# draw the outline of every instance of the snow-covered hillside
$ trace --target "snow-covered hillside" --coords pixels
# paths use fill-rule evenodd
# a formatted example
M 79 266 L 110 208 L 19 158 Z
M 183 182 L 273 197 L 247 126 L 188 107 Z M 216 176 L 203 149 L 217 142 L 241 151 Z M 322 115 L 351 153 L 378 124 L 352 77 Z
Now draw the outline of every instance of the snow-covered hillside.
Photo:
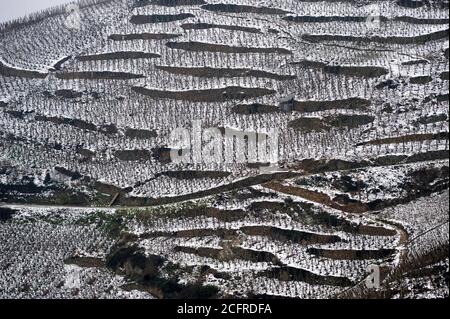
M 410 271 L 430 267 L 447 267 L 447 286 L 412 292 L 409 284 L 395 285 L 385 297 L 448 294 L 448 260 L 438 255 L 448 242 L 448 223 L 449 77 L 448 1 L 379 0 L 338 1 L 260 0 L 84 0 L 70 7 L 60 7 L 0 26 L 0 210 L 0 230 L 6 234 L 17 228 L 27 238 L 27 227 L 44 237 L 48 225 L 54 241 L 77 235 L 79 243 L 57 249 L 53 258 L 66 259 L 78 249 L 86 251 L 97 245 L 106 268 L 121 275 L 120 279 L 102 272 L 101 281 L 113 281 L 114 291 L 102 297 L 146 297 L 148 293 L 161 297 L 174 297 L 174 292 L 157 292 L 153 282 L 129 283 L 121 296 L 119 287 L 129 275 L 120 264 L 133 261 L 114 259 L 114 253 L 130 248 L 160 266 L 158 275 L 183 287 L 201 282 L 210 296 L 281 297 L 311 298 L 348 296 L 349 287 L 358 286 L 366 276 L 369 264 L 377 264 L 394 273 L 385 280 L 395 282 L 398 268 Z M 96 211 L 122 215 L 119 232 L 110 237 L 94 218 L 81 227 L 72 213 L 64 227 L 50 217 L 74 209 L 91 217 Z M 0 298 L 13 294 L 24 297 L 67 297 L 67 292 L 47 281 L 48 289 L 11 290 L 13 275 L 0 292 Z M 210 141 L 205 133 L 197 138 L 195 129 L 218 133 L 220 156 L 213 159 L 202 151 Z M 253 155 L 250 143 L 239 153 L 238 136 L 258 136 L 257 150 Z M 191 133 L 181 146 L 172 136 L 180 129 Z M 174 161 L 173 154 L 186 148 L 191 150 L 185 162 Z M 13 241 L 1 241 L 0 262 L 12 248 Z M 64 260 L 51 269 L 60 282 Z M 275 153 L 274 161 L 260 155 L 269 149 Z M 92 291 L 80 289 L 78 297 L 92 297 Z M 17 250 L 27 256 L 33 250 L 29 247 Z M 100 233 L 89 239 L 90 226 Z M 45 277 L 35 269 L 29 273 Z

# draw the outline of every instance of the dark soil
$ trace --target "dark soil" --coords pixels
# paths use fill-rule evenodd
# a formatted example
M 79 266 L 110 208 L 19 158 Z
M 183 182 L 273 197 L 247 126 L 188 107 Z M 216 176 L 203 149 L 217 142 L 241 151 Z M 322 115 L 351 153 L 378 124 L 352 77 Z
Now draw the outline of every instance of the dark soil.
M 261 30 L 256 28 L 246 27 L 234 25 L 210 24 L 212 23 L 187 23 L 180 26 L 184 29 L 187 30 L 196 30 L 215 29 L 219 29 L 235 31 L 239 31 L 251 33 L 261 33 Z
M 150 139 L 155 138 L 159 135 L 153 130 L 135 129 L 127 128 L 125 132 L 125 136 L 130 138 L 137 139 Z
M 449 29 L 446 30 L 438 31 L 427 34 L 409 37 L 394 36 L 386 37 L 375 36 L 369 37 L 350 36 L 338 35 L 303 35 L 302 38 L 307 41 L 314 42 L 332 41 L 345 42 L 350 42 L 371 43 L 371 42 L 387 44 L 423 44 L 432 41 L 444 39 L 448 38 Z
M 274 73 L 264 71 L 248 69 L 226 69 L 203 67 L 198 68 L 192 67 L 179 67 L 161 66 L 157 66 L 156 68 L 173 74 L 180 75 L 190 75 L 196 77 L 208 77 L 206 78 L 216 77 L 220 78 L 221 77 L 248 77 L 267 78 L 277 80 L 279 81 L 292 80 L 296 79 L 296 76 L 286 75 L 281 75 Z
M 151 158 L 151 152 L 147 150 L 122 150 L 114 152 L 114 156 L 120 160 L 123 161 L 149 161 Z
M 322 101 L 295 101 L 294 106 L 294 110 L 302 113 L 306 113 L 323 111 L 337 109 L 365 110 L 371 105 L 371 101 L 359 98 L 351 98 L 344 100 Z
M 242 100 L 250 98 L 259 97 L 276 93 L 275 91 L 266 89 L 258 88 L 229 87 L 221 89 L 200 90 L 182 91 L 168 91 L 149 89 L 142 87 L 133 87 L 132 90 L 137 93 L 152 97 L 158 99 L 168 99 L 181 100 L 195 102 L 223 102 L 231 100 Z
M 134 24 L 147 24 L 160 23 L 164 23 L 182 20 L 183 20 L 196 17 L 192 14 L 186 13 L 180 13 L 182 14 L 168 15 L 135 15 L 131 17 L 130 22 Z
M 100 54 L 78 56 L 77 59 L 81 61 L 94 61 L 106 60 L 129 59 L 154 59 L 162 57 L 159 54 L 143 52 L 135 51 L 123 51 L 119 52 L 115 52 Z
M 98 71 L 81 71 L 79 72 L 72 72 L 56 73 L 56 77 L 60 79 L 77 79 L 98 80 L 128 80 L 145 78 L 144 75 L 135 74 L 123 72 Z
M 366 250 L 331 250 L 314 248 L 310 248 L 306 250 L 310 254 L 330 259 L 341 260 L 356 260 L 379 259 L 385 259 L 391 257 L 397 251 L 394 249 Z
M 289 50 L 280 48 L 269 48 L 247 47 L 236 47 L 225 45 L 207 43 L 197 42 L 169 42 L 166 44 L 169 48 L 173 49 L 202 52 L 204 51 L 209 52 L 237 53 L 269 53 L 285 55 L 290 55 L 293 53 Z
M 16 212 L 17 214 L 17 211 L 15 210 L 3 207 L 0 207 L 0 222 L 5 222 L 11 219 Z
M 268 15 L 282 15 L 290 13 L 290 12 L 279 9 L 272 8 L 266 7 L 258 7 L 242 5 L 228 4 L 208 4 L 200 7 L 205 10 L 216 12 L 235 13 L 252 13 Z
M 182 36 L 179 34 L 175 34 L 153 33 L 141 33 L 139 34 L 113 34 L 109 36 L 109 39 L 116 41 L 122 41 L 141 40 L 163 40 L 172 39 Z
M 7 77 L 17 77 L 32 78 L 43 79 L 47 77 L 48 73 L 43 73 L 36 71 L 19 69 L 19 68 L 10 67 L 0 62 L 0 75 Z

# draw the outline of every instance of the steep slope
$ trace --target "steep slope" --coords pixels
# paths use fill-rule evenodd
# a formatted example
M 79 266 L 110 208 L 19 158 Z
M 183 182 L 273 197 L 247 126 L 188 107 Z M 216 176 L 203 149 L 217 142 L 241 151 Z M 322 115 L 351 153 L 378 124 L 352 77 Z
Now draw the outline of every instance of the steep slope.
M 0 25 L 0 201 L 11 208 L 34 212 L 37 205 L 58 210 L 74 206 L 104 210 L 111 205 L 126 217 L 103 259 L 108 268 L 130 279 L 135 274 L 122 271 L 130 256 L 140 256 L 153 266 L 150 278 L 138 278 L 139 288 L 159 297 L 178 297 L 196 289 L 207 296 L 302 297 L 340 297 L 366 277 L 369 264 L 381 264 L 387 279 L 396 278 L 398 267 L 408 263 L 409 240 L 438 225 L 432 239 L 411 250 L 422 255 L 437 251 L 436 256 L 413 266 L 414 270 L 437 266 L 448 272 L 448 261 L 439 254 L 448 242 L 448 208 L 441 204 L 448 200 L 448 46 L 448 1 L 361 1 L 235 0 L 99 0 L 80 2 L 78 6 L 57 8 L 22 21 Z M 176 291 L 161 291 L 162 280 L 180 279 Z M 414 291 L 395 286 L 388 295 L 414 296 Z M 181 163 L 174 160 L 182 151 L 191 150 Z M 246 142 L 257 135 L 258 142 L 254 147 Z M 19 215 L 4 223 L 18 223 Z M 203 290 L 193 284 L 201 282 L 207 289 Z M 210 132 L 219 136 L 212 144 Z M 219 156 L 210 157 L 211 146 Z M 189 135 L 179 138 L 180 129 Z M 239 149 L 239 136 L 245 142 Z

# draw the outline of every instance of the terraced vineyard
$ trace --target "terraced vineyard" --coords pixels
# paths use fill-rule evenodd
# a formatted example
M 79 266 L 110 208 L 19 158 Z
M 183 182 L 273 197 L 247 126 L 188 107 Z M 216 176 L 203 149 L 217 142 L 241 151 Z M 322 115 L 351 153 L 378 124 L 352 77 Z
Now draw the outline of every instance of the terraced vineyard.
M 385 0 L 381 1 L 211 0 L 83 0 L 70 13 L 63 6 L 0 27 L 0 298 L 135 298 L 227 298 L 435 298 L 448 297 L 449 81 L 448 1 Z M 381 273 L 381 286 L 370 290 L 365 283 L 374 264 Z M 196 129 L 217 132 L 221 145 L 206 135 L 195 136 Z M 220 155 L 213 161 L 201 152 L 206 144 Z M 180 127 L 194 133 L 182 139 L 173 136 Z M 238 137 L 244 138 L 244 158 L 239 153 Z M 257 136 L 256 153 L 251 153 L 251 136 Z M 184 161 L 174 161 L 174 155 L 184 154 Z

